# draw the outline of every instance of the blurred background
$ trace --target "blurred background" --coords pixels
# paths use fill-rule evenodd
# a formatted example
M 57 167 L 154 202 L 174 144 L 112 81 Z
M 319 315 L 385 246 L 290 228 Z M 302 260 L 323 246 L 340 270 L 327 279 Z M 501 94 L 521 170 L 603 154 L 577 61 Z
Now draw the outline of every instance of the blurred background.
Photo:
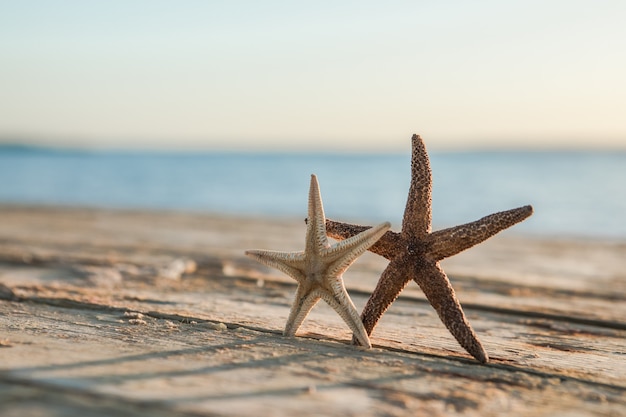
M 490 213 L 532 203 L 536 215 L 514 229 L 525 233 L 626 239 L 626 3 L 621 1 L 429 2 L 404 1 L 230 2 L 186 1 L 0 1 L 0 204 L 36 204 L 179 210 L 246 215 L 305 217 L 309 174 L 318 174 L 328 217 L 365 222 L 389 220 L 399 227 L 409 182 L 410 137 L 419 132 L 430 151 L 434 180 L 434 220 L 436 228 L 472 221 Z

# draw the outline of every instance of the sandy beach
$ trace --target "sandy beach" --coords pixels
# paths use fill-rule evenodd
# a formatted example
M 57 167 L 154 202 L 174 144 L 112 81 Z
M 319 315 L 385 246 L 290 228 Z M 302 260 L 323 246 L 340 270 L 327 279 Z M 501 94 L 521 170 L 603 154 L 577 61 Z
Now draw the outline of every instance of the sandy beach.
M 304 219 L 247 218 L 222 215 L 2 205 L 0 215 L 0 416 L 67 415 L 200 416 L 377 415 L 469 415 L 484 416 L 623 415 L 626 411 L 626 241 L 529 237 L 506 231 L 442 263 L 467 314 L 492 361 L 481 366 L 462 349 L 444 327 L 416 284 L 411 283 L 382 319 L 371 338 L 373 349 L 366 350 L 350 345 L 351 333 L 343 321 L 324 302 L 315 307 L 294 339 L 281 336 L 297 283 L 291 278 L 244 257 L 245 249 L 300 250 L 304 247 Z M 368 252 L 343 275 L 346 287 L 360 312 L 388 261 Z

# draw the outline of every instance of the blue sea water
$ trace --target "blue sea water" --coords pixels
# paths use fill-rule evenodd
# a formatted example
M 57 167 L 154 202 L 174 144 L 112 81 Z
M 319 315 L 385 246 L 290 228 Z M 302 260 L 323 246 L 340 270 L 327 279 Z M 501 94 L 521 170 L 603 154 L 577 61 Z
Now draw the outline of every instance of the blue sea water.
M 400 225 L 410 179 L 410 153 L 400 154 L 303 154 L 119 152 L 63 151 L 16 147 L 0 147 L 0 203 L 6 203 L 170 210 L 297 218 L 306 217 L 309 179 L 312 172 L 318 176 L 327 217 L 365 223 L 390 220 L 396 230 Z M 472 221 L 494 212 L 529 204 L 534 205 L 535 215 L 512 229 L 520 233 L 550 236 L 603 237 L 626 239 L 626 152 L 495 152 L 431 152 L 431 167 L 433 171 L 433 220 L 435 229 Z

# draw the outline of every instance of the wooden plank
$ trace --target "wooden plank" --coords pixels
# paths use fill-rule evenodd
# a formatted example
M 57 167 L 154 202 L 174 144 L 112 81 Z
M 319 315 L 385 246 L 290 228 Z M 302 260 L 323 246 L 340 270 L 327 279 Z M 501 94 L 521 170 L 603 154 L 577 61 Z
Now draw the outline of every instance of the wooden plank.
M 295 287 L 293 280 L 257 265 L 242 256 L 245 248 L 300 249 L 305 229 L 299 220 L 242 219 L 194 214 L 13 207 L 0 207 L 0 415 L 39 415 L 51 410 L 64 415 L 109 415 L 117 413 L 140 415 L 413 415 L 420 412 L 435 415 L 623 415 L 626 411 L 626 319 L 623 308 L 626 264 L 623 243 L 546 240 L 502 236 L 446 263 L 469 317 L 493 361 L 485 366 L 477 364 L 457 345 L 416 288 L 407 290 L 385 315 L 372 337 L 374 348 L 367 351 L 350 345 L 350 331 L 325 303 L 315 307 L 295 339 L 281 336 Z M 346 274 L 346 281 L 357 308 L 361 309 L 386 262 L 368 255 Z

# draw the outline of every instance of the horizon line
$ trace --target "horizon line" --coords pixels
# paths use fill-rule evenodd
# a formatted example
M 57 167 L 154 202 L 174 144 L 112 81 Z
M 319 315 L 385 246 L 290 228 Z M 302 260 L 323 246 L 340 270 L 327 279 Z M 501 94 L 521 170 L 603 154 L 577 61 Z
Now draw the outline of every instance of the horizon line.
M 400 155 L 409 152 L 399 147 L 393 147 L 387 150 L 375 148 L 353 150 L 345 148 L 327 148 L 321 149 L 305 146 L 279 148 L 272 146 L 268 148 L 256 147 L 191 146 L 187 145 L 174 147 L 166 146 L 114 146 L 99 144 L 84 145 L 56 143 L 20 143 L 16 141 L 5 141 L 0 136 L 0 151 L 11 151 L 63 153 L 115 153 L 126 154 L 143 153 L 166 154 L 188 154 L 192 153 L 213 154 L 251 154 L 296 155 L 300 154 L 343 155 L 349 154 L 362 155 Z M 429 151 L 436 153 L 510 153 L 514 152 L 535 153 L 607 153 L 611 152 L 626 153 L 626 146 L 520 146 L 516 144 L 500 146 L 478 144 L 467 146 L 429 146 Z

